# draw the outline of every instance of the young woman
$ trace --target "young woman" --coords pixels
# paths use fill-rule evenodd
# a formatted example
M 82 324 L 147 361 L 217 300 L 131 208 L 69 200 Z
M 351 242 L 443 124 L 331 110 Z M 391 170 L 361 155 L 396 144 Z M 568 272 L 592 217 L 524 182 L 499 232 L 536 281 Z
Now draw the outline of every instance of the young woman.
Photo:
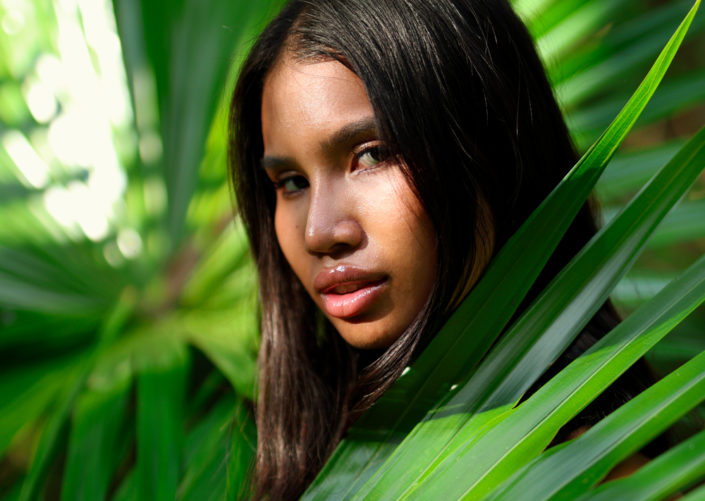
M 256 473 L 256 495 L 277 499 L 295 499 L 308 485 L 350 426 L 395 380 L 473 286 L 491 258 L 578 159 L 529 36 L 505 0 L 293 0 L 263 32 L 246 61 L 233 97 L 231 113 L 231 170 L 240 212 L 247 229 L 259 272 L 262 315 L 262 338 L 257 412 L 258 442 Z M 533 297 L 596 232 L 592 210 L 586 203 L 529 295 Z M 593 422 L 643 388 L 649 377 L 644 366 L 632 370 L 566 428 L 566 434 Z M 619 321 L 610 304 L 605 304 L 582 334 L 555 365 L 557 371 Z

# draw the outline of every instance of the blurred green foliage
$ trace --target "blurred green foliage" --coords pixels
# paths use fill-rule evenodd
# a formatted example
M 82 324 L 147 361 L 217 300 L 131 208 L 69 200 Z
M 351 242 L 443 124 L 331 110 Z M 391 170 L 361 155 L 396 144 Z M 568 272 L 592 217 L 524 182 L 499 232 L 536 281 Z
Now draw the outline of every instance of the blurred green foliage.
M 0 0 L 0 379 L 0 499 L 221 499 L 234 497 L 243 487 L 255 441 L 251 417 L 257 337 L 256 282 L 243 230 L 234 218 L 225 169 L 228 94 L 247 46 L 284 1 L 160 0 Z M 689 2 L 646 2 L 634 0 L 515 0 L 536 40 L 578 146 L 585 150 L 616 114 L 689 6 Z M 705 120 L 705 61 L 701 52 L 705 15 L 697 15 L 682 54 L 597 187 L 608 220 Z M 705 181 L 701 180 L 658 230 L 645 254 L 615 292 L 625 312 L 649 298 L 705 250 Z M 705 349 L 705 314 L 701 309 L 651 354 L 666 369 Z
M 3 369 L 0 381 L 0 493 L 9 499 L 55 498 L 76 499 L 126 498 L 171 499 L 216 499 L 242 488 L 255 438 L 248 408 L 254 396 L 254 363 L 257 347 L 256 285 L 242 228 L 234 222 L 225 168 L 227 93 L 247 45 L 278 7 L 278 2 L 180 1 L 176 2 L 40 0 L 0 2 L 0 116 L 0 342 Z

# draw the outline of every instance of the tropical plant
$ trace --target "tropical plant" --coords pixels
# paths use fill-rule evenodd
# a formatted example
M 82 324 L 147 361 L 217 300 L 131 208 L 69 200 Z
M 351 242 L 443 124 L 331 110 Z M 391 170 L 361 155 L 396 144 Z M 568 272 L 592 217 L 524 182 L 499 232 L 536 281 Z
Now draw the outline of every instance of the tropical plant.
M 57 498 L 70 499 L 221 499 L 243 487 L 254 438 L 248 403 L 254 398 L 254 363 L 257 347 L 256 286 L 243 231 L 234 223 L 225 170 L 227 103 L 226 91 L 245 47 L 279 6 L 276 2 L 261 3 L 190 0 L 173 2 L 40 0 L 1 3 L 0 67 L 2 110 L 0 161 L 0 344 L 3 360 L 0 381 L 0 494 L 7 499 Z
M 31 3 L 0 2 L 0 50 L 0 112 L 0 348 L 4 365 L 0 383 L 0 495 L 5 499 L 223 499 L 242 494 L 255 440 L 249 404 L 254 397 L 254 361 L 257 345 L 255 280 L 242 228 L 232 221 L 224 166 L 227 95 L 246 44 L 283 2 L 113 0 L 115 28 L 105 4 L 91 0 L 37 0 Z M 654 146 L 647 137 L 663 130 L 663 119 L 686 134 L 705 123 L 696 113 L 705 101 L 705 68 L 687 65 L 654 94 L 688 28 L 700 44 L 705 20 L 692 9 L 622 112 L 608 125 L 690 6 L 672 1 L 645 11 L 637 0 L 515 0 L 536 40 L 578 146 L 587 151 L 577 166 L 498 255 L 479 284 L 411 368 L 352 429 L 304 497 L 310 499 L 480 497 L 507 499 L 662 499 L 705 478 L 705 450 L 702 431 L 627 479 L 596 486 L 604 474 L 705 399 L 705 344 L 701 323 L 693 323 L 660 352 L 658 342 L 705 299 L 705 261 L 701 258 L 673 281 L 669 271 L 651 277 L 642 265 L 620 282 L 649 241 L 652 264 L 671 245 L 705 235 L 702 200 L 687 200 L 666 216 L 705 167 L 705 130 L 686 142 L 678 137 Z M 653 345 L 662 368 L 687 363 L 577 439 L 546 450 L 557 430 Z M 512 326 L 507 322 L 596 181 L 608 224 Z M 581 329 L 616 285 L 625 311 L 636 309 L 619 327 L 519 406 L 523 393 Z M 634 124 L 638 135 L 604 168 Z M 622 210 L 633 190 L 651 180 Z M 690 252 L 703 254 L 702 244 L 694 243 Z M 61 71 L 72 71 L 76 81 L 68 81 Z M 129 81 L 128 89 L 107 83 Z M 702 488 L 688 495 L 703 498 Z

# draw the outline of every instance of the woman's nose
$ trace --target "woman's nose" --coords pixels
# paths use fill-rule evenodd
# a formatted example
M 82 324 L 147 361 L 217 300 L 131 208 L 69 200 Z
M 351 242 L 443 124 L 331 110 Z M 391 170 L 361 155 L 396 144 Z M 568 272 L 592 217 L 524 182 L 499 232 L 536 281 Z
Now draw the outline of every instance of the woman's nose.
M 339 254 L 349 252 L 359 247 L 363 241 L 364 234 L 361 224 L 355 216 L 354 203 L 344 194 L 323 185 L 312 189 L 304 237 L 306 249 L 310 254 Z

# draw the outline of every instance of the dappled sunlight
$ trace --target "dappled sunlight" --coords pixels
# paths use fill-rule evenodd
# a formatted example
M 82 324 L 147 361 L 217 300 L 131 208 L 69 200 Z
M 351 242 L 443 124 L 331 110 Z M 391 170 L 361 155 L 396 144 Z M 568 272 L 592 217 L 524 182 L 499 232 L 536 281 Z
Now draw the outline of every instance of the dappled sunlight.
M 120 44 L 110 2 L 90 0 L 57 0 L 53 4 L 56 26 L 54 41 L 37 47 L 40 52 L 25 74 L 21 87 L 27 108 L 36 124 L 30 134 L 10 129 L 0 139 L 0 143 L 14 164 L 19 182 L 40 191 L 45 210 L 73 240 L 88 239 L 99 242 L 124 230 L 124 201 L 127 179 L 115 141 L 115 134 L 128 135 L 132 129 L 132 115 Z M 40 15 L 32 3 L 4 0 L 5 14 L 0 22 L 7 36 L 26 36 L 26 31 L 33 29 L 31 20 Z M 127 250 L 123 257 L 130 259 L 138 256 L 142 246 L 116 244 L 118 251 Z M 62 180 L 78 173 L 86 174 L 67 183 Z M 17 72 L 22 71 L 21 64 L 17 63 Z
M 39 155 L 24 135 L 20 131 L 11 130 L 2 137 L 2 144 L 6 151 L 17 167 L 25 181 L 31 186 L 37 188 L 43 188 L 48 184 L 50 168 Z

